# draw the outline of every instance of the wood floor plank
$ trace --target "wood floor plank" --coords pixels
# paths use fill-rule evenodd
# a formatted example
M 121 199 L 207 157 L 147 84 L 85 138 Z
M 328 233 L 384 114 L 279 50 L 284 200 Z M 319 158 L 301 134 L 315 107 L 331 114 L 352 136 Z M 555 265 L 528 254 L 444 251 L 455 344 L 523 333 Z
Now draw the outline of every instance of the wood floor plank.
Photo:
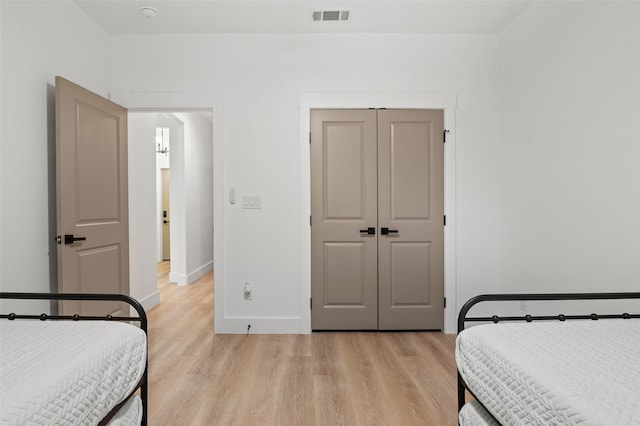
M 158 267 L 158 285 L 162 303 L 149 311 L 149 425 L 237 425 L 246 426 L 293 425 L 345 425 L 364 426 L 385 425 L 457 425 L 456 398 L 456 374 L 454 358 L 455 336 L 432 332 L 318 332 L 307 335 L 216 335 L 213 331 L 213 278 L 211 272 L 192 285 L 182 287 L 168 282 L 169 262 L 161 262 Z

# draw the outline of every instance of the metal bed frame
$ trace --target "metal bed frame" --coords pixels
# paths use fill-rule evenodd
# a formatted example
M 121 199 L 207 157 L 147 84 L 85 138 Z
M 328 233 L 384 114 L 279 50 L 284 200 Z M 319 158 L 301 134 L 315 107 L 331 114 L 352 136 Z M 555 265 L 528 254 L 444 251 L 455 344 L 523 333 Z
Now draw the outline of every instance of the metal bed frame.
M 594 313 L 583 315 L 546 315 L 500 316 L 496 315 L 475 317 L 468 315 L 469 310 L 478 303 L 492 301 L 549 301 L 572 300 L 611 300 L 640 299 L 640 292 L 623 292 L 619 293 L 552 293 L 530 294 L 486 294 L 473 297 L 466 302 L 461 309 L 458 316 L 458 333 L 464 330 L 466 322 L 491 322 L 496 324 L 500 322 L 519 321 L 531 322 L 541 320 L 545 321 L 556 320 L 561 321 L 582 319 L 583 320 L 589 319 L 595 321 L 601 319 L 623 319 L 640 318 L 640 314 L 632 314 L 626 313 L 601 315 Z M 468 388 L 458 370 L 457 374 L 458 414 L 465 404 L 465 391 L 469 392 L 486 411 L 493 417 L 490 413 Z
M 27 300 L 40 300 L 59 301 L 63 300 L 86 301 L 118 301 L 126 303 L 135 309 L 137 316 L 113 316 L 109 315 L 101 316 L 59 315 L 42 314 L 38 315 L 27 315 L 11 313 L 7 314 L 0 314 L 0 319 L 6 319 L 11 320 L 20 319 L 57 320 L 86 321 L 117 321 L 128 322 L 135 321 L 140 323 L 140 327 L 147 336 L 147 317 L 144 309 L 138 301 L 126 295 L 114 294 L 88 294 L 66 293 L 32 293 L 10 292 L 0 292 L 0 299 Z M 135 393 L 139 389 L 142 402 L 142 426 L 147 426 L 148 403 L 148 340 L 147 338 L 147 355 L 143 374 L 135 388 L 124 400 L 113 408 L 100 422 L 99 426 L 106 425 L 117 412 Z

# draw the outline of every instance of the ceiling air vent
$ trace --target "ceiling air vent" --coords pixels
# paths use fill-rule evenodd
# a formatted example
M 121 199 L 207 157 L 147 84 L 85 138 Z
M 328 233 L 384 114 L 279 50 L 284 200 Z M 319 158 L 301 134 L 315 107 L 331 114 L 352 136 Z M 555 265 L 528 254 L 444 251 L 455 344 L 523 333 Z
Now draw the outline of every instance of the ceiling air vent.
M 347 9 L 342 11 L 314 11 L 312 16 L 314 21 L 348 21 L 350 12 Z

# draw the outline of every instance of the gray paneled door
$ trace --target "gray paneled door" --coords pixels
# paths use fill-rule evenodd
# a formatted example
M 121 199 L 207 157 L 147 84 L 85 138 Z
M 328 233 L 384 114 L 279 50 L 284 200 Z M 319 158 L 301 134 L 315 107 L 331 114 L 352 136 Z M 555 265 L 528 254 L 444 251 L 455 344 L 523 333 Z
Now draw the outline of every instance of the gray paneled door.
M 369 329 L 391 330 L 442 329 L 444 309 L 444 183 L 443 112 L 439 110 L 311 110 L 312 283 L 312 328 L 342 330 Z
M 106 293 L 129 294 L 128 204 L 127 117 L 126 109 L 61 77 L 56 77 L 56 158 L 58 249 L 58 286 L 61 293 Z M 70 301 L 61 303 L 61 312 L 65 314 L 78 313 L 84 315 L 103 314 L 128 315 L 128 310 L 122 311 L 126 305 L 118 302 L 80 302 Z

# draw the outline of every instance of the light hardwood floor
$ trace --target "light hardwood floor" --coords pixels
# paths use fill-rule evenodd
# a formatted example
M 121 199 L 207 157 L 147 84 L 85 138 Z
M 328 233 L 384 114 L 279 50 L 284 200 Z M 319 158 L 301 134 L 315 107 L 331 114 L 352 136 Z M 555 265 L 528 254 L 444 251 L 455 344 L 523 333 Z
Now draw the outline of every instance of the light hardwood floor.
M 225 335 L 213 333 L 213 318 L 212 273 L 189 286 L 179 287 L 168 282 L 168 263 L 160 263 L 158 270 L 161 304 L 149 311 L 149 425 L 368 425 L 456 425 L 456 381 L 454 357 L 454 336 L 430 332 L 315 332 L 309 335 Z

